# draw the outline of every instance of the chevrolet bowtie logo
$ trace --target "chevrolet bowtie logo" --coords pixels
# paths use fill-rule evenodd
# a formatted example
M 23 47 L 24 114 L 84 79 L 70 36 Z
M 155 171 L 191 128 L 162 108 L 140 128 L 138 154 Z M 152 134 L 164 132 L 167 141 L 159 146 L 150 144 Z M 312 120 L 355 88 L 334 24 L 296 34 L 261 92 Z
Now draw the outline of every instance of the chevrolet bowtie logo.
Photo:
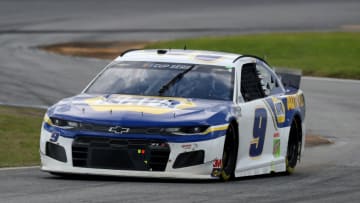
M 125 128 L 120 126 L 116 126 L 114 127 L 110 127 L 108 131 L 114 133 L 119 134 L 128 133 L 130 129 L 129 128 Z

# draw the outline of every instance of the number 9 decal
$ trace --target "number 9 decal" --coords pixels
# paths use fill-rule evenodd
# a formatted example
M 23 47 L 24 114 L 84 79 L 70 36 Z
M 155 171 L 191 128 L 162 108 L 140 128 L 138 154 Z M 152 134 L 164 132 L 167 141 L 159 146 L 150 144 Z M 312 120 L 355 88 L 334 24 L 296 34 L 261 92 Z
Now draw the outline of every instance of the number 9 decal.
M 250 145 L 250 149 L 249 153 L 250 157 L 256 157 L 262 154 L 263 149 L 264 145 L 266 131 L 267 121 L 267 112 L 265 108 L 259 108 L 255 110 L 255 117 L 253 129 L 253 138 Z

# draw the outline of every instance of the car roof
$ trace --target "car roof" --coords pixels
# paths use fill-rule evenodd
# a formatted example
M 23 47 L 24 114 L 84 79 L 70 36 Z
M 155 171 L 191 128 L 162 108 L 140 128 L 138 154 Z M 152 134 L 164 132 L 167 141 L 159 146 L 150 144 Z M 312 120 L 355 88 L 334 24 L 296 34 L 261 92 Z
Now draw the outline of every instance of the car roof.
M 146 49 L 144 50 L 130 50 L 125 52 L 121 55 L 115 59 L 115 62 L 119 61 L 145 61 L 177 63 L 198 64 L 214 65 L 223 66 L 233 66 L 235 60 L 242 56 L 238 54 L 214 51 L 190 50 L 172 49 Z

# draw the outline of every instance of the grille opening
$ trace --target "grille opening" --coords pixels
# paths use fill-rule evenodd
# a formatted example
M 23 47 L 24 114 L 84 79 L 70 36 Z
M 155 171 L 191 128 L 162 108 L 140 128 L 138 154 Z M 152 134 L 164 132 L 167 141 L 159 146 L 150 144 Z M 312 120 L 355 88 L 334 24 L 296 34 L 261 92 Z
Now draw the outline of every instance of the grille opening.
M 56 160 L 63 162 L 67 162 L 66 152 L 65 151 L 64 147 L 61 146 L 53 143 L 51 142 L 46 142 L 45 153 L 48 156 Z
M 97 168 L 121 170 L 132 170 L 155 171 L 165 171 L 166 166 L 169 158 L 170 149 L 167 143 L 161 141 L 141 140 L 137 140 L 117 138 L 112 138 L 84 137 L 83 136 L 75 139 L 72 145 L 73 165 L 74 167 Z
M 202 164 L 204 163 L 204 157 L 205 153 L 204 150 L 197 150 L 199 151 L 186 152 L 179 154 L 174 163 L 173 168 L 180 168 L 192 166 Z

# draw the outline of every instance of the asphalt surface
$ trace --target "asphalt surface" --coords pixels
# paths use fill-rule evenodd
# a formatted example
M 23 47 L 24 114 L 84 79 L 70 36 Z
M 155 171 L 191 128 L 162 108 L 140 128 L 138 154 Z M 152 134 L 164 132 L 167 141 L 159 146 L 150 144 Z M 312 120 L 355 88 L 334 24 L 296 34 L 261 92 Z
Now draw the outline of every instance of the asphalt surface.
M 221 1 L 142 1 L 74 1 L 66 0 L 60 1 L 38 0 L 28 1 L 0 0 L 0 103 L 32 105 L 51 105 L 59 99 L 78 93 L 89 81 L 108 61 L 92 59 L 66 57 L 47 53 L 37 49 L 38 45 L 72 41 L 133 40 L 157 40 L 210 35 L 225 35 L 239 33 L 275 32 L 288 31 L 325 31 L 342 30 L 349 25 L 360 25 L 360 1 L 311 0 L 277 1 L 256 0 L 248 2 L 243 0 Z M 0 170 L 0 202 L 187 202 L 282 202 L 286 201 L 299 202 L 357 202 L 360 198 L 360 136 L 357 128 L 360 122 L 360 82 L 311 78 L 303 78 L 302 87 L 305 93 L 307 106 L 307 128 L 310 133 L 323 135 L 333 140 L 335 145 L 308 148 L 294 175 L 290 176 L 281 175 L 239 179 L 232 182 L 168 180 L 94 177 L 90 178 L 60 179 L 42 172 L 37 168 L 9 170 Z

